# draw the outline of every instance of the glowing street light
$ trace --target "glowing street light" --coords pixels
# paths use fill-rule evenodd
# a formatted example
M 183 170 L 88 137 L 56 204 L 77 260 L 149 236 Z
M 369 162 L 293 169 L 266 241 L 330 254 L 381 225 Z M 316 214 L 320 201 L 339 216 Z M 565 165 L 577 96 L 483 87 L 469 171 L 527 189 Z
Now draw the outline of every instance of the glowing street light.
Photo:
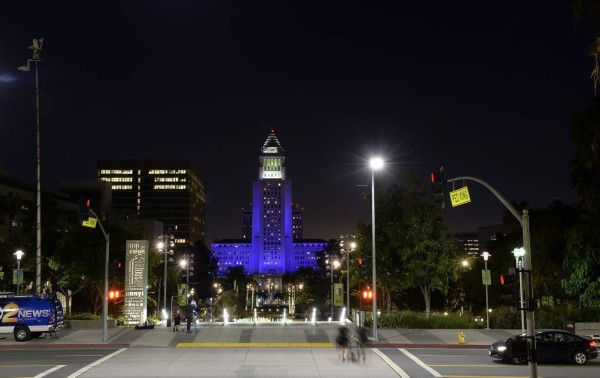
M 174 235 L 162 235 L 158 237 L 161 240 L 157 243 L 157 247 L 160 252 L 164 254 L 164 282 L 163 301 L 163 305 L 166 310 L 167 298 L 167 264 L 169 260 L 168 255 L 173 255 L 173 250 L 168 249 L 174 246 Z
M 515 248 L 512 252 L 515 258 L 516 262 L 516 267 L 519 272 L 519 279 L 520 301 L 520 308 L 524 308 L 523 295 L 522 273 L 521 271 L 523 268 L 523 258 L 525 255 L 525 249 L 521 247 L 522 248 Z M 524 310 L 520 310 L 521 314 L 521 324 L 522 332 L 525 332 L 525 315 Z
M 377 301 L 376 278 L 376 254 L 375 221 L 375 171 L 383 168 L 384 163 L 383 159 L 378 157 L 370 158 L 370 165 L 372 172 L 372 182 L 371 186 L 372 192 L 372 258 L 372 277 L 373 299 L 372 303 L 373 319 L 373 336 L 376 340 L 378 339 L 377 334 Z
M 20 284 L 22 281 L 22 273 L 20 267 L 20 263 L 21 259 L 24 254 L 24 252 L 20 250 L 18 250 L 13 254 L 16 256 L 17 262 L 17 294 L 21 293 L 20 292 Z

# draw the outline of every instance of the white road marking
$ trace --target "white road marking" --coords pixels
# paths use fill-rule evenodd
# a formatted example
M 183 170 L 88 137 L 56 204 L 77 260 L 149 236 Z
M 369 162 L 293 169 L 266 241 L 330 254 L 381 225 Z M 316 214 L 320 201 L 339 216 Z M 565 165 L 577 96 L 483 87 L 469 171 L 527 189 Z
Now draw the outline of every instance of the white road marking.
M 417 364 L 430 373 L 435 377 L 437 377 L 441 378 L 443 376 L 423 362 L 418 358 L 403 348 L 399 348 L 397 349 L 403 353 Z
M 405 378 L 410 378 L 410 376 L 397 365 L 388 357 L 376 348 L 372 348 L 372 351 L 376 354 L 394 370 L 400 377 Z
M 45 376 L 67 365 L 58 365 L 46 371 L 35 376 L 34 378 L 40 378 Z
M 126 350 L 126 348 L 122 348 L 122 349 L 116 351 L 92 363 L 80 369 L 67 377 L 68 378 L 75 378 L 79 376 L 90 369 L 111 358 L 122 352 Z

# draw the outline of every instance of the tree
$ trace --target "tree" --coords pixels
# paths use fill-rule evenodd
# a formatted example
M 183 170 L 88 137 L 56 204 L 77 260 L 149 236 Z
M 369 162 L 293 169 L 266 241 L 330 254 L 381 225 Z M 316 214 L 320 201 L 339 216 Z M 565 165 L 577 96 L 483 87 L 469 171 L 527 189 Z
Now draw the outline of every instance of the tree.
M 598 15 L 600 15 L 600 3 L 596 0 L 574 0 L 573 14 L 576 24 L 587 14 L 589 18 L 588 24 L 594 39 L 594 42 L 590 45 L 589 54 L 593 61 L 593 69 L 591 75 L 593 81 L 594 91 L 596 93 L 598 84 L 600 81 L 600 31 L 599 27 L 600 25 Z
M 105 240 L 100 230 L 78 227 L 70 232 L 64 233 L 58 243 L 58 247 L 50 259 L 51 272 L 54 283 L 62 294 L 69 298 L 72 294 L 87 290 L 91 307 L 88 312 L 97 313 L 102 309 L 102 299 L 104 288 Z M 110 262 L 114 259 L 124 262 L 126 240 L 136 240 L 149 239 L 141 228 L 131 223 L 113 224 L 107 221 L 104 225 L 106 231 L 110 236 Z M 124 283 L 124 276 L 116 277 L 110 276 L 111 281 L 110 285 L 122 288 Z M 153 263 L 152 259 L 156 259 L 155 254 L 149 254 L 151 260 L 149 264 Z
M 592 227 L 587 230 L 574 230 L 569 236 L 567 242 L 567 254 L 562 266 L 571 274 L 560 282 L 567 293 L 578 297 L 580 307 L 584 306 L 597 307 L 600 305 L 600 230 L 596 227 Z
M 402 286 L 406 288 L 413 287 L 418 287 L 423 295 L 426 318 L 430 316 L 430 303 L 432 291 L 440 291 L 443 295 L 447 293 L 450 282 L 457 276 L 459 265 L 456 258 L 457 252 L 457 243 L 453 240 L 442 240 L 441 237 L 446 231 L 439 209 L 426 198 L 425 191 L 413 172 L 409 172 L 406 176 L 402 192 L 402 222 L 398 230 L 401 243 L 397 246 L 400 251 L 403 273 Z
M 600 98 L 595 97 L 587 108 L 573 116 L 571 122 L 571 134 L 572 140 L 576 147 L 575 157 L 569 162 L 572 169 L 571 178 L 572 184 L 575 189 L 582 208 L 592 215 L 600 213 Z

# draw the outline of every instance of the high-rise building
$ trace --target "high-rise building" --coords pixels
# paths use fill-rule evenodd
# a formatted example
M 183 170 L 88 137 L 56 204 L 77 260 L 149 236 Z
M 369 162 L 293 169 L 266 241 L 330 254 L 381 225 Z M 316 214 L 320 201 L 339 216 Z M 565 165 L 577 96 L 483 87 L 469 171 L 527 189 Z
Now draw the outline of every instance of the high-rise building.
M 190 162 L 169 160 L 112 160 L 97 162 L 97 180 L 111 183 L 112 193 L 112 211 L 136 219 L 161 221 L 164 225 L 164 232 L 174 236 L 176 247 L 190 245 L 197 241 L 204 242 L 205 234 L 205 203 L 204 186 L 197 173 L 191 166 Z
M 479 256 L 479 238 L 477 232 L 459 232 L 451 234 L 447 235 L 452 236 L 456 240 L 457 246 L 459 251 L 464 252 L 470 256 Z
M 316 267 L 316 253 L 325 249 L 327 241 L 319 239 L 303 239 L 302 207 L 292 203 L 292 183 L 287 176 L 284 151 L 275 133 L 272 129 L 261 150 L 257 180 L 253 184 L 252 208 L 243 210 L 242 219 L 242 239 L 223 239 L 212 244 L 212 250 L 218 261 L 218 275 L 225 275 L 230 267 L 243 266 L 246 274 L 279 275 L 296 271 L 299 267 Z

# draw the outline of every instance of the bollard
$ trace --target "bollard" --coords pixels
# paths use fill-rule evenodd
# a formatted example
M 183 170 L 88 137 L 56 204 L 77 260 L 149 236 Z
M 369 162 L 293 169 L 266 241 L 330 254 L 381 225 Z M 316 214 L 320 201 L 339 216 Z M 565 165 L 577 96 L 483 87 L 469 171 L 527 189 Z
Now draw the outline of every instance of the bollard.
M 458 335 L 458 340 L 459 344 L 464 344 L 465 339 L 465 335 L 464 332 L 459 332 Z

